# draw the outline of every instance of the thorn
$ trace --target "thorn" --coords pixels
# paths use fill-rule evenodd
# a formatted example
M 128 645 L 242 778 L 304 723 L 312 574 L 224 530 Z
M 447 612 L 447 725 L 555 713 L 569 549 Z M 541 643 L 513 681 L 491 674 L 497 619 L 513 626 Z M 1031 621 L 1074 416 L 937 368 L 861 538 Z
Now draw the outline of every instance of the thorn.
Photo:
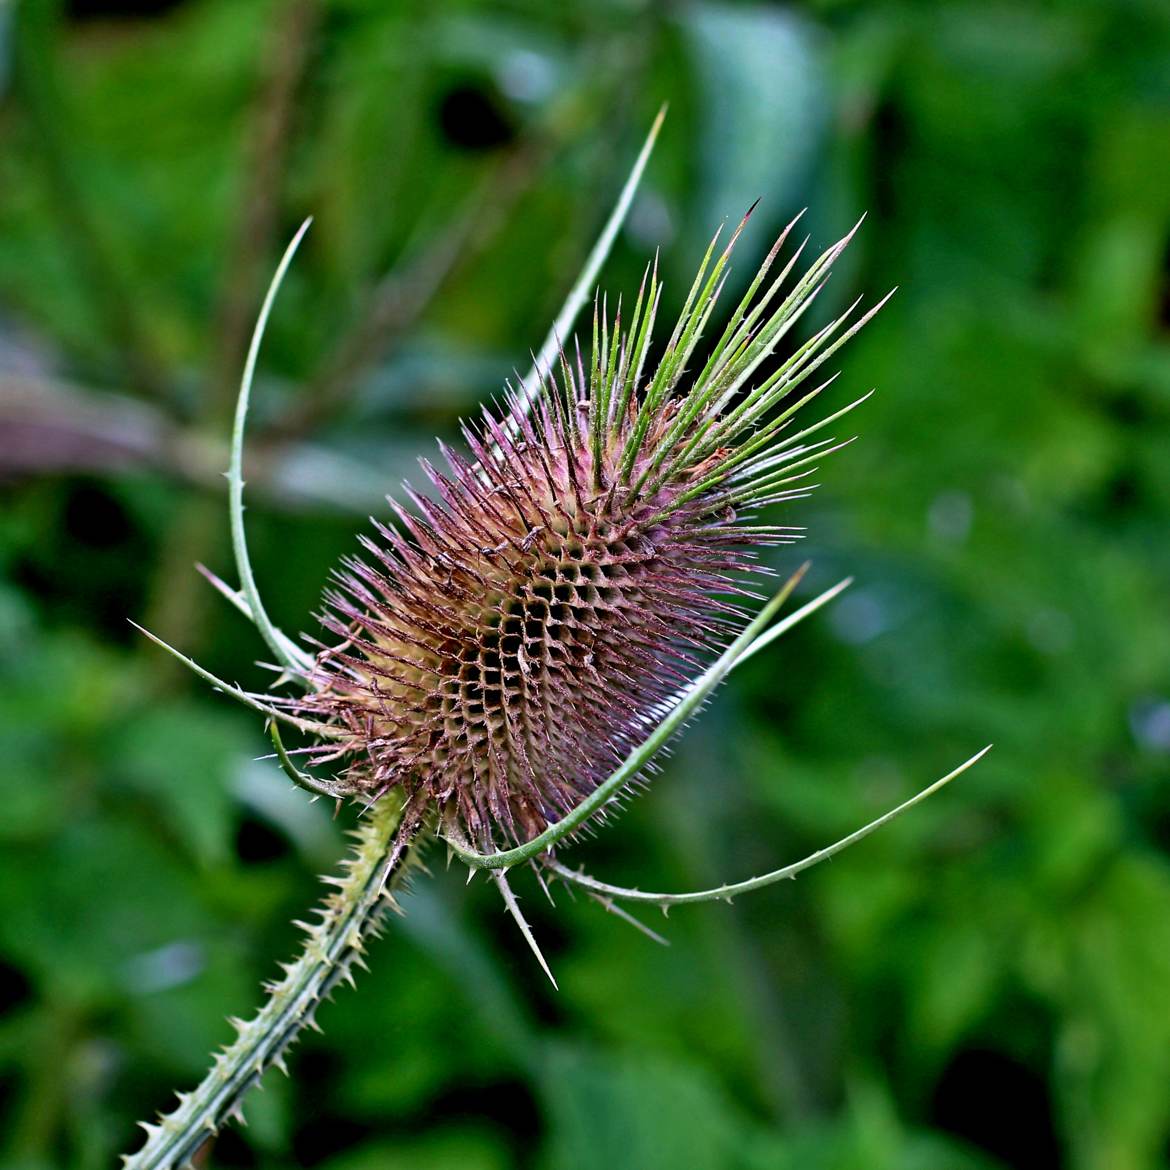
M 531 863 L 534 874 L 550 905 L 555 908 L 555 902 L 552 895 L 551 890 L 540 867 L 535 862 Z
M 540 965 L 555 989 L 559 990 L 557 983 L 529 927 L 520 910 L 518 902 L 506 879 L 504 870 L 493 871 L 492 876 L 500 890 L 506 906 Z
M 623 920 L 653 941 L 665 947 L 669 947 L 671 945 L 669 940 L 646 925 L 612 900 L 595 894 L 590 895 L 608 912 Z

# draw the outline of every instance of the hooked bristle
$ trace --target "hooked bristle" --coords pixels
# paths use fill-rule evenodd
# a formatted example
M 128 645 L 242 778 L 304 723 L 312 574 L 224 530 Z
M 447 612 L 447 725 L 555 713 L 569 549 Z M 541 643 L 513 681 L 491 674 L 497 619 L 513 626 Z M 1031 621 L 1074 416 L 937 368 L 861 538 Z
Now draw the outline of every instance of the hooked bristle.
M 762 287 L 779 247 L 770 253 L 699 374 L 682 390 L 682 377 L 722 288 L 731 245 L 715 257 L 713 241 L 659 365 L 648 378 L 643 373 L 660 292 L 656 271 L 648 270 L 626 329 L 595 307 L 591 361 L 561 357 L 559 379 L 549 374 L 530 412 L 526 396 L 509 391 L 505 403 L 464 429 L 466 456 L 442 448 L 447 470 L 422 465 L 436 492 L 428 499 L 408 490 L 412 511 L 393 504 L 401 529 L 375 523 L 376 536 L 361 538 L 368 560 L 348 559 L 326 598 L 325 628 L 342 641 L 318 653 L 307 696 L 288 702 L 302 714 L 331 722 L 340 734 L 315 750 L 317 760 L 340 760 L 347 787 L 373 798 L 398 785 L 483 849 L 529 841 L 591 793 L 645 737 L 658 714 L 743 624 L 737 597 L 749 597 L 755 549 L 795 539 L 796 530 L 751 524 L 745 510 L 806 494 L 810 462 L 834 448 L 833 440 L 805 441 L 821 424 L 787 435 L 795 411 L 818 390 L 794 402 L 794 389 L 876 310 L 839 333 L 852 308 L 752 387 L 750 380 L 818 292 L 848 237 L 826 251 L 788 293 L 779 295 L 793 263 Z

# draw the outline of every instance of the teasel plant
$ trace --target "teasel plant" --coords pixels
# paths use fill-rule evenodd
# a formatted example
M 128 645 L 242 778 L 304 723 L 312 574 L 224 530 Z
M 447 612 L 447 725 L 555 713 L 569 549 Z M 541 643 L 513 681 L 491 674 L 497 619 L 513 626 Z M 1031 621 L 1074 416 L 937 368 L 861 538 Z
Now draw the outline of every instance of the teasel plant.
M 352 849 L 304 929 L 304 947 L 265 988 L 267 999 L 250 1021 L 232 1020 L 237 1037 L 216 1055 L 203 1081 L 145 1129 L 146 1143 L 123 1160 L 126 1170 L 166 1170 L 190 1165 L 224 1124 L 240 1119 L 244 1096 L 314 1020 L 320 1002 L 364 964 L 365 949 L 429 845 L 492 881 L 546 975 L 553 978 L 511 887 L 512 870 L 528 867 L 545 891 L 560 881 L 659 939 L 628 910 L 726 900 L 789 879 L 848 847 L 934 793 L 974 764 L 988 748 L 886 814 L 811 856 L 759 876 L 689 893 L 656 893 L 609 884 L 561 859 L 582 834 L 597 830 L 656 769 L 659 758 L 731 671 L 840 595 L 847 579 L 781 617 L 806 569 L 794 572 L 768 599 L 759 590 L 772 576 L 759 553 L 797 540 L 799 529 L 761 522 L 761 511 L 808 496 L 818 463 L 845 445 L 825 433 L 869 395 L 804 426 L 796 420 L 833 379 L 816 384 L 815 374 L 886 302 L 857 315 L 860 301 L 779 358 L 776 353 L 823 288 L 856 228 L 798 272 L 807 239 L 781 261 L 797 220 L 785 227 L 700 364 L 697 354 L 728 278 L 732 250 L 747 220 L 711 242 L 660 357 L 652 358 L 662 287 L 654 259 L 630 307 L 594 296 L 591 347 L 566 341 L 629 209 L 663 120 L 660 112 L 612 213 L 531 369 L 463 428 L 464 450 L 439 445 L 445 468 L 421 461 L 431 490 L 391 502 L 398 526 L 378 522 L 336 573 L 320 617 L 326 638 L 295 642 L 274 626 L 261 600 L 245 537 L 242 468 L 245 425 L 258 352 L 275 297 L 309 222 L 302 225 L 280 262 L 260 311 L 243 373 L 231 440 L 228 511 L 239 589 L 203 569 L 210 583 L 255 625 L 279 674 L 270 692 L 256 695 L 221 679 L 151 634 L 142 631 L 216 689 L 265 717 L 276 763 L 309 796 L 359 806 Z M 290 730 L 304 742 L 287 748 Z

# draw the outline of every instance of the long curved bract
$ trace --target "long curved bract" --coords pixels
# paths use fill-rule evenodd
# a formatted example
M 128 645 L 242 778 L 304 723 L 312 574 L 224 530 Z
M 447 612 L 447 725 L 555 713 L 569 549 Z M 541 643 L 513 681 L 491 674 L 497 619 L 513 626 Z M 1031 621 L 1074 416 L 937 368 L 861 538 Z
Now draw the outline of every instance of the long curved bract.
M 718 901 L 730 901 L 733 897 L 758 890 L 787 879 L 793 879 L 800 873 L 837 854 L 888 823 L 938 791 L 969 769 L 991 750 L 992 745 L 987 745 L 959 766 L 912 797 L 844 838 L 792 864 L 759 876 L 706 890 L 683 893 L 657 893 L 618 886 L 600 881 L 580 871 L 575 871 L 551 858 L 544 860 L 543 865 L 554 874 L 596 896 L 658 906 L 665 911 L 673 906 Z

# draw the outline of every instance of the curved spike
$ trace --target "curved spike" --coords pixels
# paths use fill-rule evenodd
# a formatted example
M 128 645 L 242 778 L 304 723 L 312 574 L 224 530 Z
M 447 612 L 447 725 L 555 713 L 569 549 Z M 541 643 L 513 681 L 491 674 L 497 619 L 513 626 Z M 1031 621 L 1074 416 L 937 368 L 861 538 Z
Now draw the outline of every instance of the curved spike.
M 274 720 L 279 720 L 307 733 L 329 737 L 340 734 L 338 729 L 316 721 L 304 719 L 279 710 L 262 702 L 240 688 L 224 681 L 142 626 L 131 620 L 130 624 L 154 643 L 165 650 L 194 673 L 228 696 L 244 705 L 265 715 Z
M 731 900 L 735 896 L 757 890 L 795 876 L 842 851 L 910 809 L 936 792 L 970 768 L 992 749 L 990 743 L 958 767 L 901 804 L 831 845 L 787 866 L 756 877 L 706 890 L 675 894 L 650 892 L 616 886 L 595 879 L 581 871 L 574 871 L 551 858 L 545 860 L 546 867 L 559 877 L 580 887 L 595 897 L 616 899 L 658 906 L 665 910 L 675 905 Z
M 216 574 L 201 563 L 196 563 L 195 568 L 219 594 L 250 621 L 254 621 L 251 609 L 241 591 L 234 590 Z M 299 646 L 279 629 L 274 627 L 274 633 L 280 641 L 286 653 L 298 663 L 302 672 L 311 667 L 313 662 L 313 656 Z
M 774 625 L 762 634 L 740 655 L 733 665 L 733 669 L 791 629 L 794 626 L 833 600 L 852 584 L 854 579 L 850 577 L 844 579 Z
M 269 285 L 252 336 L 241 380 L 232 430 L 228 477 L 229 489 L 229 514 L 233 552 L 244 598 L 247 602 L 251 617 L 262 637 L 282 665 L 299 677 L 304 669 L 288 651 L 285 641 L 273 625 L 261 601 L 249 557 L 244 526 L 242 452 L 249 400 L 260 346 L 275 299 L 297 249 L 312 221 L 311 217 L 303 222 L 286 249 Z

